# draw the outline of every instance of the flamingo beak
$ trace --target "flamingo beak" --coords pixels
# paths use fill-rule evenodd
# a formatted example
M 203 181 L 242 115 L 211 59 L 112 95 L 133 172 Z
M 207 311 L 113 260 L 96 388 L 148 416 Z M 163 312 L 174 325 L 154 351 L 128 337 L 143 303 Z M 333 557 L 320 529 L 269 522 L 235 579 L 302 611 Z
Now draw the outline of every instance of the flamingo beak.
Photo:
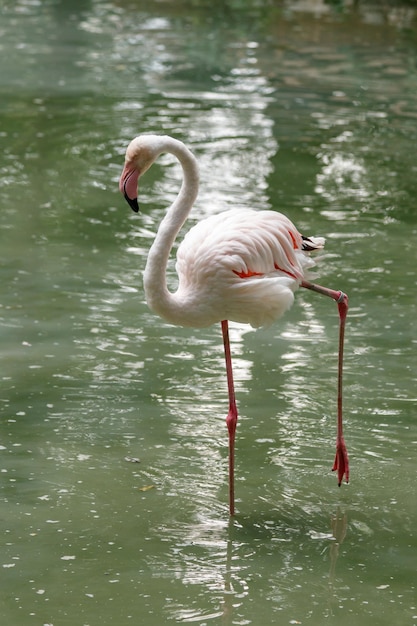
M 119 182 L 119 188 L 132 210 L 137 213 L 139 211 L 139 207 L 137 197 L 137 189 L 139 176 L 139 172 L 136 166 L 130 161 L 125 163 Z

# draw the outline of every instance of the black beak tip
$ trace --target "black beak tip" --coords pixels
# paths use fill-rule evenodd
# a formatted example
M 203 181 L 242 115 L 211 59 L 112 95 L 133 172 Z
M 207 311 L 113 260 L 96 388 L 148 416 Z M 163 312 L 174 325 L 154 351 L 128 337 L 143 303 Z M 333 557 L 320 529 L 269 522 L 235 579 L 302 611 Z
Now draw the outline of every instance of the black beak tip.
M 124 196 L 129 205 L 134 212 L 137 213 L 139 212 L 139 207 L 137 198 L 129 198 L 127 194 L 125 192 Z

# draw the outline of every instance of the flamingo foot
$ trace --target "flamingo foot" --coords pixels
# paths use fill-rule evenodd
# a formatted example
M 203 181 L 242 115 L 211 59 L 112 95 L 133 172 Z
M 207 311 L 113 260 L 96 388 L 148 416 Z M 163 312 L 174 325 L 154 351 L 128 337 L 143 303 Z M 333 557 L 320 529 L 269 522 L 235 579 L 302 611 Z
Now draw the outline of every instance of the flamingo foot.
M 345 477 L 345 482 L 348 483 L 349 481 L 349 464 L 348 455 L 345 443 L 343 437 L 338 438 L 336 446 L 336 452 L 335 459 L 332 471 L 337 471 L 338 479 L 338 485 L 340 488 L 344 475 Z

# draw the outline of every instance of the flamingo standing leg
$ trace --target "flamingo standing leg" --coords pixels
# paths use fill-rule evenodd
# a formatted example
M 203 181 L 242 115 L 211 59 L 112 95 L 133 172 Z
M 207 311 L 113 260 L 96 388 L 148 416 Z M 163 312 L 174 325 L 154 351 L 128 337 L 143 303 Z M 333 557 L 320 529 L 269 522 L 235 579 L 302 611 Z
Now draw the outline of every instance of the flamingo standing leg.
M 229 401 L 229 409 L 226 421 L 229 437 L 229 507 L 230 515 L 233 516 L 235 511 L 234 498 L 234 460 L 235 438 L 236 428 L 238 417 L 235 394 L 229 336 L 228 323 L 227 319 L 221 322 L 223 338 L 226 366 Z

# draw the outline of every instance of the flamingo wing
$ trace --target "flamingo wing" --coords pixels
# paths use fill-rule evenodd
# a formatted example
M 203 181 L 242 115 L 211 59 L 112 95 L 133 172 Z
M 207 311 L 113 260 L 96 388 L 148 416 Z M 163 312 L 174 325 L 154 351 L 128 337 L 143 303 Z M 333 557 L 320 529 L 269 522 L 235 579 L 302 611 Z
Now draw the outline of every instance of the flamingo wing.
M 306 269 L 315 263 L 305 253 L 303 239 L 291 221 L 282 214 L 271 211 L 240 210 L 236 209 L 210 217 L 200 222 L 188 232 L 178 250 L 176 267 L 179 277 L 179 296 L 190 299 L 190 309 L 203 311 L 208 324 L 225 319 L 250 324 L 255 327 L 270 324 L 278 318 L 292 305 L 294 298 L 293 293 L 303 279 Z M 311 239 L 309 246 L 320 247 L 320 243 Z

